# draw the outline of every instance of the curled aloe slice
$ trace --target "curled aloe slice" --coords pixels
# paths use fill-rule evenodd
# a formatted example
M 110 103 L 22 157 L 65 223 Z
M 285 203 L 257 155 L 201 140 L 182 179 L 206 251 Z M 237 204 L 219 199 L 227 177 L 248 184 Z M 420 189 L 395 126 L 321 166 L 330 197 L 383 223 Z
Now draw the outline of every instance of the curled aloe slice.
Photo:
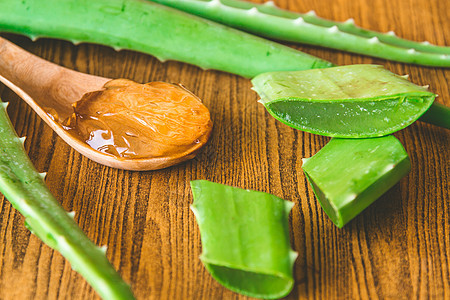
M 220 283 L 231 290 L 249 296 L 270 299 L 284 297 L 290 292 L 293 286 L 293 266 L 297 253 L 291 250 L 288 225 L 288 216 L 293 204 L 267 193 L 240 189 L 203 180 L 191 181 L 194 202 L 191 208 L 195 215 L 200 229 L 203 251 L 200 258 L 211 275 Z
M 396 75 L 377 65 L 352 65 L 324 69 L 288 72 L 274 72 L 266 73 L 256 76 L 252 81 L 255 90 L 261 96 L 261 101 L 272 116 L 290 126 L 305 131 L 322 135 L 335 137 L 358 138 L 383 136 L 390 134 L 408 126 L 424 114 L 432 104 L 436 96 L 424 87 L 420 87 L 410 82 L 403 77 Z
M 304 159 L 302 168 L 319 202 L 324 210 L 336 226 L 340 228 L 356 216 L 399 181 L 404 176 L 410 171 L 410 161 L 408 155 L 401 144 L 393 135 L 378 138 L 358 139 L 347 139 L 333 138 L 330 142 L 311 158 Z

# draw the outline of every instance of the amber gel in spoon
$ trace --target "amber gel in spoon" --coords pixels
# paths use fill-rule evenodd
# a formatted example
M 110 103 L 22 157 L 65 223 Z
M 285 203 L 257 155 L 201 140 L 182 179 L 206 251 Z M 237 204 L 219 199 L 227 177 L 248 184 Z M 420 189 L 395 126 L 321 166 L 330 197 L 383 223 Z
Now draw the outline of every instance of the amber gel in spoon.
M 142 84 L 126 79 L 115 79 L 106 83 L 103 90 L 91 92 L 83 95 L 82 99 L 73 104 L 74 113 L 62 123 L 63 127 L 80 140 L 86 143 L 94 149 L 106 154 L 125 159 L 132 159 L 166 157 L 183 157 L 194 153 L 206 143 L 212 130 L 212 123 L 208 109 L 202 104 L 199 98 L 181 86 L 162 82 L 153 82 Z

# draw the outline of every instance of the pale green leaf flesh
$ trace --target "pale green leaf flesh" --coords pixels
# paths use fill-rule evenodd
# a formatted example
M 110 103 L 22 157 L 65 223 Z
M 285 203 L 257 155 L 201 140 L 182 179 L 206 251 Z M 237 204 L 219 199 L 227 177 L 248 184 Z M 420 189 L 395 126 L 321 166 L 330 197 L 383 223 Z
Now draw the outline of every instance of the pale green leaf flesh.
M 248 296 L 271 299 L 283 297 L 289 293 L 293 286 L 293 264 L 297 255 L 290 247 L 288 217 L 293 204 L 270 194 L 236 188 L 203 180 L 191 181 L 194 200 L 192 207 L 200 229 L 203 251 L 200 257 L 206 268 L 217 281 L 226 287 L 234 291 Z
M 410 171 L 410 161 L 408 155 L 401 144 L 393 135 L 378 138 L 354 139 L 333 138 L 330 142 L 311 158 L 305 159 L 302 168 L 313 189 L 315 194 L 323 209 L 337 227 L 341 228 L 392 187 L 404 176 Z
M 261 101 L 272 116 L 289 126 L 312 133 L 334 137 L 357 138 L 385 136 L 408 126 L 425 113 L 432 104 L 436 95 L 430 92 L 426 88 L 417 86 L 400 76 L 396 75 L 377 65 L 352 65 L 347 66 L 313 70 L 286 72 L 273 72 L 261 74 L 252 80 L 255 90 L 261 96 Z

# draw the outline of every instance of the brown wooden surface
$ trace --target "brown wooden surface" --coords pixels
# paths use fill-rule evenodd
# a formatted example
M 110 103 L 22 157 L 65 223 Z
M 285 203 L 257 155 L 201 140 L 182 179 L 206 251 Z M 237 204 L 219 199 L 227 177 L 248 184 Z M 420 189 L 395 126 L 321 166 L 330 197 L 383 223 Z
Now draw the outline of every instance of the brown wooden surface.
M 211 112 L 214 125 L 212 138 L 197 158 L 181 165 L 162 170 L 142 173 L 112 169 L 90 161 L 70 148 L 13 93 L 1 84 L 0 93 L 3 100 L 12 102 L 8 111 L 19 136 L 28 136 L 24 146 L 38 170 L 48 172 L 46 183 L 65 209 L 76 211 L 75 220 L 96 244 L 108 246 L 107 256 L 131 286 L 138 299 L 247 299 L 224 288 L 212 279 L 198 259 L 201 249 L 199 230 L 189 206 L 192 201 L 189 180 L 206 179 L 235 186 L 268 192 L 294 202 L 290 225 L 293 248 L 300 253 L 295 265 L 295 287 L 287 299 L 450 299 L 450 203 L 448 186 L 449 178 L 449 131 L 419 122 L 396 134 L 410 155 L 412 163 L 411 173 L 343 229 L 337 229 L 319 206 L 301 170 L 301 159 L 312 155 L 325 145 L 328 138 L 297 131 L 278 122 L 267 113 L 250 87 L 249 80 L 221 72 L 205 71 L 190 65 L 174 62 L 161 63 L 151 56 L 127 51 L 116 52 L 110 48 L 85 44 L 75 46 L 67 42 L 43 39 L 34 43 L 23 37 L 7 35 L 12 41 L 41 57 L 73 69 L 110 78 L 125 77 L 141 82 L 157 80 L 182 83 L 202 98 Z M 74 272 L 62 256 L 44 245 L 24 227 L 23 217 L 13 209 L 8 201 L 0 195 L 0 299 L 94 299 L 98 297 L 81 276 Z M 342 21 L 352 17 L 358 25 L 381 31 L 393 30 L 400 36 L 418 41 L 427 40 L 438 45 L 450 45 L 450 2 L 441 0 L 277 0 L 278 6 L 301 12 L 313 9 L 322 17 Z M 430 84 L 431 90 L 441 95 L 436 101 L 450 105 L 449 84 L 450 70 L 421 67 L 384 61 L 315 47 L 294 46 L 299 49 L 339 64 L 378 63 L 399 74 L 409 74 L 412 81 L 421 85 Z

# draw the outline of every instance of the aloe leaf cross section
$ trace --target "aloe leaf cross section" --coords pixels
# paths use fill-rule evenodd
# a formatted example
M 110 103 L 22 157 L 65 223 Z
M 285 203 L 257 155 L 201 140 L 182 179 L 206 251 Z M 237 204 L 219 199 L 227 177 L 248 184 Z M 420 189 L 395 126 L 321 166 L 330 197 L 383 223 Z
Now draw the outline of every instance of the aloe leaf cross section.
M 200 258 L 214 279 L 231 290 L 249 296 L 268 299 L 274 299 L 286 296 L 291 290 L 293 286 L 293 264 L 298 254 L 291 250 L 288 225 L 288 216 L 293 204 L 270 194 L 236 188 L 204 180 L 191 181 L 194 202 L 191 207 L 196 217 L 200 229 L 203 251 Z
M 304 159 L 302 168 L 321 206 L 336 226 L 340 228 L 356 216 L 393 186 L 410 171 L 410 161 L 408 155 L 399 141 L 393 135 L 383 137 L 362 139 L 348 139 L 334 138 L 313 157 Z
M 352 65 L 346 66 L 303 71 L 273 72 L 265 73 L 255 77 L 252 81 L 255 90 L 261 98 L 261 102 L 272 116 L 290 126 L 308 132 L 332 137 L 355 138 L 377 137 L 390 134 L 406 127 L 415 121 L 426 112 L 433 102 L 436 96 L 425 87 L 418 86 L 378 65 Z

